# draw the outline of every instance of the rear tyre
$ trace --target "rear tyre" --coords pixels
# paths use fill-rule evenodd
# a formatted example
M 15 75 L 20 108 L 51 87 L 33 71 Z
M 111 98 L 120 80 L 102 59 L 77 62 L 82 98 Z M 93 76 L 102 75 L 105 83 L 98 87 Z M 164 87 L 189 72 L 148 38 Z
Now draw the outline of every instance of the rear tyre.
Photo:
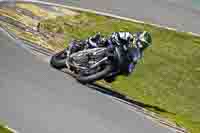
M 61 69 L 66 67 L 66 60 L 67 56 L 65 52 L 65 50 L 62 51 L 52 56 L 50 61 L 50 65 L 55 68 L 57 69 Z
M 81 83 L 84 84 L 91 83 L 97 80 L 103 79 L 104 77 L 112 71 L 112 66 L 111 65 L 107 65 L 103 70 L 92 75 L 86 76 L 78 75 L 76 79 Z

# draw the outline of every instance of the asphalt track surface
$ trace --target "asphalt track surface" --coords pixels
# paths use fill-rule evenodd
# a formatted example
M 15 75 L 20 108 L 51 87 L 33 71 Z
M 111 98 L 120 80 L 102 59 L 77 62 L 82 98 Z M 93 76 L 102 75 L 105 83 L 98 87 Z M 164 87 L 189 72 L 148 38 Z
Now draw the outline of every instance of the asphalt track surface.
M 140 113 L 136 112 L 127 105 L 115 101 L 110 98 L 95 91 L 87 87 L 77 83 L 74 79 L 67 75 L 50 67 L 49 65 L 21 47 L 20 43 L 10 38 L 0 29 L 0 118 L 8 123 L 8 125 L 21 133 L 54 133 L 58 132 L 67 133 L 69 132 L 74 133 L 84 132 L 82 133 L 128 133 L 132 132 L 141 133 L 170 133 L 175 132 L 170 129 L 161 126 L 147 118 Z
M 132 18 L 150 23 L 158 24 L 164 26 L 171 27 L 179 30 L 180 31 L 192 32 L 200 34 L 200 2 L 193 0 L 43 0 L 41 1 L 52 2 L 59 4 L 77 6 L 83 8 L 93 9 L 99 11 L 110 13 L 121 16 L 126 17 Z

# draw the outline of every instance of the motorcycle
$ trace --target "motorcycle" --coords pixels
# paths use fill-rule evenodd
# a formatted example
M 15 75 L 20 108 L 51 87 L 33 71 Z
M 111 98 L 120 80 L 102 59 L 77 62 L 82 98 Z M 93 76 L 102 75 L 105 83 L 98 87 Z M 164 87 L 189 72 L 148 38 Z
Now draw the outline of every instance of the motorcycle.
M 127 74 L 129 68 L 130 69 L 131 64 L 129 60 L 127 52 L 124 52 L 128 50 L 127 49 L 126 45 L 115 45 L 117 46 L 107 47 L 100 47 L 96 48 L 86 49 L 73 53 L 69 55 L 68 49 L 64 49 L 63 51 L 57 53 L 51 57 L 50 64 L 53 68 L 60 69 L 67 68 L 68 71 L 73 74 L 76 79 L 81 83 L 85 84 L 94 82 L 98 80 L 104 79 L 108 82 L 112 82 L 112 77 L 120 73 L 121 74 Z M 74 41 L 70 43 L 77 43 L 79 42 Z

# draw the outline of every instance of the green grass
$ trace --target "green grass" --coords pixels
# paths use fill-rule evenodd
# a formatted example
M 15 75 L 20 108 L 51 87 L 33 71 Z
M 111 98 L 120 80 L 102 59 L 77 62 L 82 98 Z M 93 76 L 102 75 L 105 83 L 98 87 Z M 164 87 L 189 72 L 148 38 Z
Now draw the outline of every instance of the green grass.
M 67 46 L 71 39 L 84 39 L 92 35 L 97 32 L 100 32 L 106 36 L 115 31 L 127 31 L 134 32 L 146 30 L 152 33 L 153 41 L 153 45 L 145 51 L 144 58 L 138 64 L 134 73 L 128 77 L 119 76 L 116 81 L 111 84 L 107 84 L 114 90 L 127 95 L 135 100 L 139 101 L 149 106 L 147 108 L 167 118 L 188 129 L 193 133 L 200 133 L 200 54 L 200 38 L 192 36 L 186 33 L 181 33 L 151 26 L 146 24 L 140 24 L 108 17 L 95 15 L 95 14 L 83 12 L 79 12 L 75 15 L 57 16 L 58 17 L 45 18 L 40 22 L 41 26 L 40 28 L 46 31 L 54 33 L 56 35 L 65 35 L 57 40 L 57 37 L 45 40 L 51 48 L 57 49 L 61 49 Z M 42 9 L 44 16 L 49 16 Z M 163 110 L 157 110 L 157 107 Z M 23 4 L 23 8 L 27 9 Z M 34 6 L 35 9 L 39 8 Z
M 31 11 L 35 16 L 44 17 L 55 17 L 55 13 L 51 12 L 39 7 L 39 6 L 34 4 L 28 3 L 27 4 L 21 3 L 16 3 L 16 5 L 17 7 Z
M 1 125 L 0 126 L 0 133 L 14 133 L 5 128 Z

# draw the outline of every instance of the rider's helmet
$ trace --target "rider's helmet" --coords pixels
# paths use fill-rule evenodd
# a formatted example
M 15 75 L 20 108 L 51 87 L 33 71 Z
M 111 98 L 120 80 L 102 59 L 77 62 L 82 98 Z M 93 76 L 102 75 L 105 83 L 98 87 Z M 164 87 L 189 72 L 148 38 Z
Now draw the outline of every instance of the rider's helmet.
M 112 32 L 111 39 L 112 43 L 119 45 L 124 45 L 124 44 L 129 46 L 131 42 L 132 44 L 133 40 L 133 37 L 131 33 L 129 32 L 114 32 L 113 34 Z
M 135 39 L 134 39 L 136 47 L 141 48 L 139 49 L 144 49 L 151 45 L 152 43 L 152 38 L 149 32 L 145 31 L 141 32 L 139 32 L 134 35 Z

